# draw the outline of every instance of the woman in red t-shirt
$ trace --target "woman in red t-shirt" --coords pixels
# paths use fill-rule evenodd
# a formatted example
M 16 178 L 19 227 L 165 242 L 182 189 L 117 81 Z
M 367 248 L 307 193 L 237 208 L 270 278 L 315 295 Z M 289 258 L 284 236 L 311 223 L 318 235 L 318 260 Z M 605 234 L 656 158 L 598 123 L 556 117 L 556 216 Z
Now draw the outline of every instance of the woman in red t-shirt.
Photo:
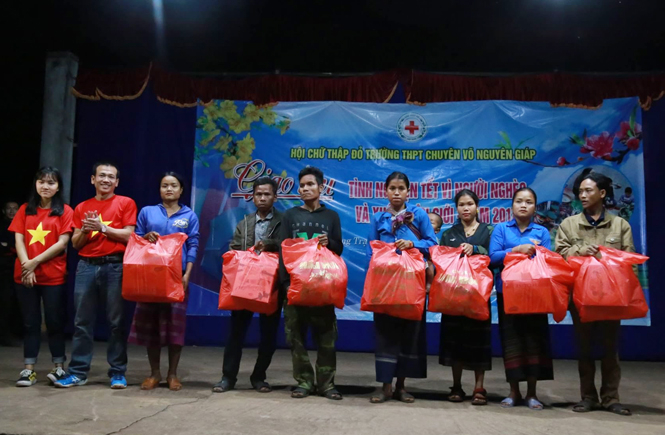
M 64 203 L 61 192 L 63 186 L 61 174 L 55 167 L 42 167 L 35 175 L 34 186 L 27 203 L 22 205 L 11 223 L 9 230 L 15 233 L 17 258 L 15 265 L 14 279 L 17 285 L 17 295 L 23 316 L 25 333 L 24 340 L 24 360 L 25 368 L 15 386 L 21 387 L 34 385 L 37 377 L 34 368 L 40 348 L 41 328 L 41 304 L 43 300 L 49 345 L 55 367 L 47 376 L 50 381 L 54 382 L 66 376 L 62 366 L 66 359 L 65 354 L 64 328 L 66 320 L 65 290 L 66 276 L 66 248 L 71 236 L 73 224 L 72 220 L 73 210 Z

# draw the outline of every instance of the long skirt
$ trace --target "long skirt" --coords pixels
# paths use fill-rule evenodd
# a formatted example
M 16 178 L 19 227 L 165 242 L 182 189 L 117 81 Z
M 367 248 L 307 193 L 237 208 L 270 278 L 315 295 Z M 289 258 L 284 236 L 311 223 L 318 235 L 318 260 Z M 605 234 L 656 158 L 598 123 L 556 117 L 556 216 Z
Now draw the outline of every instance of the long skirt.
M 374 319 L 376 346 L 375 358 L 376 376 L 376 381 L 382 383 L 391 383 L 395 377 L 427 378 L 427 350 L 425 312 L 421 321 L 407 320 L 384 314 L 374 313 Z
M 462 316 L 441 315 L 441 336 L 440 341 L 439 364 L 446 366 L 452 366 L 456 363 L 461 363 L 464 370 L 481 371 L 491 370 L 492 366 L 491 343 L 491 318 L 485 321 L 481 321 Z
M 539 380 L 553 380 L 553 373 L 548 316 L 544 314 L 514 315 L 507 315 L 504 311 L 503 294 L 497 293 L 497 299 L 500 331 L 506 375 L 507 381 L 526 381 L 528 377 L 533 377 Z
M 131 328 L 129 338 L 129 342 L 138 345 L 150 347 L 162 347 L 170 345 L 178 345 L 183 346 L 185 340 L 187 302 L 183 303 L 137 303 Z

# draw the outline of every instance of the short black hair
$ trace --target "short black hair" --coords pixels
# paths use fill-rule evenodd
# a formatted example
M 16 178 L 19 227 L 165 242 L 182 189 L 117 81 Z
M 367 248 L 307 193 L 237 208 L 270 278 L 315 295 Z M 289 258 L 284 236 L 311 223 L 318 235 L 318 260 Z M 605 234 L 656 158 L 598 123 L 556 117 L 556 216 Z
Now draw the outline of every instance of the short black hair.
M 532 188 L 528 187 L 523 187 L 521 188 L 516 190 L 513 195 L 511 204 L 514 204 L 516 196 L 521 192 L 526 191 L 530 192 L 533 196 L 534 197 L 534 201 L 537 205 L 538 202 L 537 199 L 537 195 L 535 191 Z
M 273 194 L 277 194 L 278 185 L 276 181 L 273 179 L 267 176 L 262 176 L 255 180 L 252 187 L 252 191 L 253 193 L 256 189 L 256 188 L 262 185 L 268 185 L 272 186 Z
M 92 168 L 92 174 L 90 175 L 96 176 L 96 172 L 99 166 L 110 166 L 115 168 L 116 170 L 116 178 L 120 178 L 119 176 L 120 172 L 118 167 L 113 161 L 109 160 L 102 160 L 95 162 Z
M 397 171 L 395 171 L 390 174 L 387 178 L 385 183 L 385 187 L 387 190 L 389 185 L 392 180 L 402 180 L 405 182 L 407 189 L 409 188 L 410 184 L 408 176 L 404 173 Z
M 183 190 L 184 192 L 185 186 L 184 178 L 179 174 L 175 172 L 171 171 L 167 171 L 167 172 L 162 173 L 159 179 L 160 185 L 161 187 L 161 182 L 165 177 L 170 176 L 176 178 L 180 186 Z
M 590 180 L 595 182 L 599 190 L 605 190 L 608 195 L 610 192 L 611 182 L 610 178 L 604 175 L 597 172 L 591 172 L 586 175 L 580 180 L 580 184 L 585 180 Z
M 318 185 L 322 185 L 324 181 L 324 176 L 323 172 L 319 169 L 315 167 L 311 166 L 307 166 L 300 171 L 298 177 L 299 181 L 305 176 L 309 175 L 313 175 L 315 178 Z
M 627 187 L 624 189 L 624 193 L 627 194 L 631 194 L 633 190 L 632 189 L 631 187 Z
M 428 215 L 432 215 L 436 216 L 437 219 L 439 223 L 439 227 L 441 227 L 443 225 L 443 221 L 441 216 L 438 213 L 434 212 L 428 212 Z

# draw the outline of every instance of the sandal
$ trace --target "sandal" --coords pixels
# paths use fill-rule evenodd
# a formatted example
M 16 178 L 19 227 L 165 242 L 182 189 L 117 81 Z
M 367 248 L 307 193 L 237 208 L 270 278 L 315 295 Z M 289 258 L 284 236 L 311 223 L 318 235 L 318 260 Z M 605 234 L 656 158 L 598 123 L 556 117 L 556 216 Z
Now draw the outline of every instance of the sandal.
M 141 390 L 151 390 L 158 386 L 161 381 L 161 378 L 156 378 L 151 376 L 151 377 L 146 378 L 142 383 L 140 387 Z
M 584 399 L 579 402 L 573 406 L 572 410 L 574 411 L 572 412 L 577 412 L 582 413 L 600 409 L 600 405 L 596 402 L 593 401 L 589 399 Z
M 633 414 L 630 410 L 619 403 L 615 403 L 606 408 L 609 411 L 619 415 L 626 416 L 630 416 Z
M 500 406 L 503 408 L 511 408 L 515 406 L 522 401 L 521 397 L 517 399 L 514 399 L 510 397 L 507 397 L 501 401 Z
M 234 389 L 234 384 L 236 383 L 231 383 L 230 379 L 225 378 L 221 378 L 223 379 L 218 383 L 214 384 L 212 389 L 213 393 L 220 393 L 227 392 Z
M 399 391 L 395 391 L 393 397 L 395 399 L 401 402 L 406 403 L 413 403 L 415 400 L 414 396 L 410 394 L 405 390 L 401 390 Z
M 178 391 L 182 389 L 182 384 L 179 379 L 175 376 L 171 376 L 167 378 L 167 383 L 170 391 Z
M 480 406 L 485 405 L 487 405 L 487 391 L 483 388 L 476 388 L 473 392 L 473 396 L 472 405 Z
M 323 392 L 323 397 L 324 397 L 331 400 L 342 400 L 343 398 L 342 394 L 335 388 L 331 388 L 333 389 L 330 389 L 324 393 Z
M 310 391 L 306 389 L 301 387 L 296 387 L 292 392 L 290 397 L 299 399 L 308 397 L 310 395 Z
M 252 382 L 252 386 L 257 392 L 264 393 L 268 393 L 272 391 L 272 389 L 268 382 L 263 381 L 259 381 L 257 382 Z
M 465 394 L 461 387 L 450 387 L 451 391 L 448 397 L 448 401 L 452 402 L 457 403 L 463 402 L 466 395 Z
M 544 405 L 538 400 L 534 397 L 532 397 L 527 399 L 527 405 L 529 409 L 536 410 L 542 410 L 544 409 Z
M 370 399 L 370 403 L 376 404 L 383 403 L 389 400 L 390 400 L 391 397 L 385 394 L 383 390 L 382 390 L 377 393 L 377 394 L 372 396 Z

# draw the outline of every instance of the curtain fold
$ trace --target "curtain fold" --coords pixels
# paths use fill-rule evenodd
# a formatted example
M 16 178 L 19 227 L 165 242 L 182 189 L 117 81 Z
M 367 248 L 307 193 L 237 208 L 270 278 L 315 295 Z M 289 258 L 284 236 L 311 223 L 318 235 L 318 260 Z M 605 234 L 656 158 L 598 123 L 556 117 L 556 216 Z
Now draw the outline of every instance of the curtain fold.
M 604 99 L 639 96 L 643 109 L 649 109 L 652 102 L 663 97 L 665 89 L 665 74 L 625 75 L 627 76 L 595 74 L 572 74 L 558 73 L 508 76 L 479 76 L 438 74 L 413 71 L 405 84 L 405 90 L 408 102 L 417 103 L 487 100 L 548 101 L 554 106 L 560 106 L 586 108 L 598 108 Z
M 270 75 L 236 78 L 195 77 L 168 71 L 154 64 L 145 67 L 114 71 L 106 71 L 82 68 L 72 91 L 76 97 L 91 100 L 130 100 L 139 97 L 150 83 L 158 101 L 180 107 L 194 107 L 200 99 L 204 104 L 214 99 L 246 100 L 261 105 L 284 101 L 335 101 L 384 103 L 390 100 L 400 82 L 403 86 L 408 102 L 415 104 L 439 102 L 486 100 L 548 101 L 555 106 L 598 108 L 604 99 L 638 96 L 645 111 L 665 93 L 665 74 L 648 74 L 626 75 L 552 73 L 503 76 L 454 75 L 405 70 L 396 70 L 356 76 L 314 77 L 286 75 Z

